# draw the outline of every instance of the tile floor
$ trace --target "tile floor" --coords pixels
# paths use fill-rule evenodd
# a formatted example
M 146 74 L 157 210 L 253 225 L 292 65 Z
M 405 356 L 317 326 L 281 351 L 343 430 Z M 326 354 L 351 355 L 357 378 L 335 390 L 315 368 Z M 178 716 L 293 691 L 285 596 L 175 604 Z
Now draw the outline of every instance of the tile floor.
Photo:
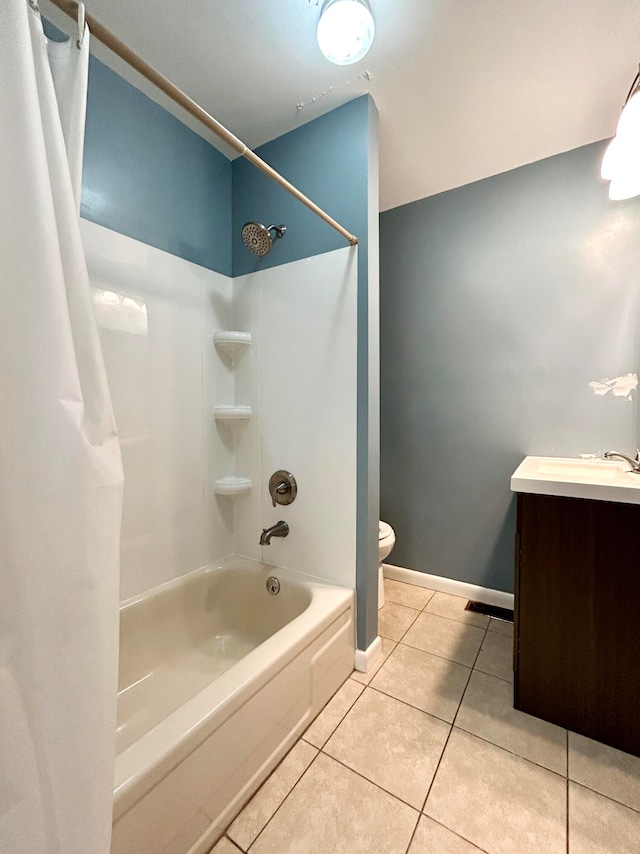
M 371 674 L 353 673 L 228 829 L 211 854 L 356 854 L 471 854 L 476 851 L 491 854 L 638 854 L 640 850 L 640 760 L 512 709 L 511 625 L 465 611 L 465 599 L 386 579 L 386 603 L 379 616 L 384 656 Z

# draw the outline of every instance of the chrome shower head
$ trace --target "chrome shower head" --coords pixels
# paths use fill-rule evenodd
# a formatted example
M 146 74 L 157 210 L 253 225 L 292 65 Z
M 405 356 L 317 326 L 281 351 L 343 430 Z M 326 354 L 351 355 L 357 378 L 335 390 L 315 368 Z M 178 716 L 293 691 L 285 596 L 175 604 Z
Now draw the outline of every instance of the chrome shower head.
M 282 225 L 273 225 L 266 227 L 258 222 L 247 222 L 242 229 L 242 239 L 245 247 L 253 254 L 259 257 L 267 255 L 273 246 L 274 239 L 270 232 L 275 232 L 276 238 L 283 238 L 286 232 L 286 226 Z

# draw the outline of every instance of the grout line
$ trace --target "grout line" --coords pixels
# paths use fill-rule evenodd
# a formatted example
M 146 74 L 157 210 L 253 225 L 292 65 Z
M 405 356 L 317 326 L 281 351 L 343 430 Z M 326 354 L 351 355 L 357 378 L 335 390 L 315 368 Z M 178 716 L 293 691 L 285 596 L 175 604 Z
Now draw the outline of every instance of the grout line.
M 487 629 L 492 635 L 496 635 L 507 638 L 507 639 L 512 640 L 513 640 L 513 635 L 506 634 L 502 632 L 498 632 L 488 626 Z
M 258 795 L 267 783 L 279 769 L 285 760 L 302 739 L 301 735 L 294 743 L 280 761 L 269 774 L 247 802 L 242 807 L 228 824 L 225 830 L 224 834 L 236 847 L 245 853 L 245 849 L 240 846 L 228 833 L 231 826 L 235 821 L 253 801 Z M 314 746 L 305 741 L 305 743 L 312 747 Z
M 429 611 L 428 606 L 433 598 L 432 596 L 422 609 L 416 609 L 411 606 L 405 605 L 402 603 L 394 602 L 390 599 L 388 599 L 389 604 L 393 604 L 410 610 L 418 610 L 418 614 L 426 614 L 448 620 L 460 624 L 487 631 L 489 623 L 485 626 L 479 626 L 469 621 L 457 619 L 457 618 L 444 615 L 433 611 Z M 494 634 L 502 634 L 497 632 L 491 632 Z M 503 635 L 501 636 L 508 637 L 507 635 Z
M 451 726 L 442 751 L 437 763 L 435 771 L 420 810 L 421 814 L 423 814 L 430 794 L 432 790 L 435 780 L 439 770 L 453 730 L 453 726 Z
M 565 775 L 547 767 L 510 749 L 497 744 L 484 737 L 456 725 L 455 724 L 452 728 L 469 735 L 512 756 L 523 761 L 555 775 L 564 780 L 568 779 Z
M 476 662 L 487 632 L 486 627 L 484 634 L 475 657 L 473 666 L 470 670 L 464 690 L 462 694 L 448 735 L 443 749 L 437 764 L 436 769 L 429 787 L 421 809 L 421 813 L 424 812 L 428 799 L 433 787 L 451 736 L 459 710 L 463 700 Z
M 355 679 L 353 674 L 359 672 L 354 669 L 349 678 L 358 683 L 366 687 L 370 684 L 373 679 L 380 671 L 386 663 L 391 655 L 398 646 L 398 642 L 385 637 L 384 640 L 394 644 L 393 648 L 383 659 L 381 654 L 381 657 L 373 666 L 370 672 L 366 674 L 360 674 L 368 678 L 366 682 L 364 682 L 359 679 Z
M 474 661 L 474 665 L 470 665 L 462 663 L 430 651 L 420 647 L 414 646 L 408 643 L 399 640 L 396 645 L 402 645 L 407 647 L 441 659 L 450 663 L 456 664 L 470 670 L 472 670 L 475 665 L 475 658 Z M 396 651 L 394 649 L 388 658 Z M 481 651 L 479 647 L 478 652 Z M 480 645 L 482 645 L 482 641 Z
M 471 622 L 457 619 L 454 617 L 447 616 L 433 611 L 428 611 L 426 606 L 421 613 L 431 616 L 437 617 L 454 622 L 458 624 L 467 626 L 485 631 L 488 629 L 488 625 L 486 626 L 480 626 Z
M 610 802 L 622 807 L 640 816 L 640 810 L 634 808 L 622 802 L 591 788 L 588 786 L 570 778 L 568 778 L 569 782 L 603 798 Z
M 355 683 L 360 685 L 364 688 L 363 684 L 351 679 L 351 673 L 331 697 L 309 724 L 299 738 L 302 738 L 307 743 L 319 750 L 322 749 L 304 737 L 307 732 L 317 721 L 337 695 L 347 683 Z M 362 690 L 351 704 L 327 737 L 321 746 L 324 746 L 351 709 L 362 693 Z
M 486 850 L 481 848 L 478 844 L 463 836 L 458 832 L 453 830 L 449 827 L 440 821 L 426 814 L 422 814 L 426 818 L 442 827 L 449 832 L 468 843 L 472 845 L 476 848 L 483 854 L 490 854 Z
M 494 673 L 490 673 L 486 671 L 481 670 L 474 665 L 473 671 L 477 673 L 480 673 L 484 675 L 489 676 L 512 686 L 514 686 L 514 682 L 511 680 L 505 679 L 502 677 L 498 676 Z
M 392 605 L 421 613 L 423 608 L 416 607 L 411 605 L 407 605 L 406 603 L 396 602 L 385 596 L 385 604 L 378 610 L 382 610 L 387 604 Z
M 317 752 L 313 759 L 300 777 L 292 787 L 272 814 L 264 826 L 256 836 L 247 849 L 247 853 L 251 849 L 270 824 L 273 819 L 310 769 L 314 764 L 317 758 L 322 751 L 316 748 Z
M 384 696 L 394 700 L 404 705 L 413 710 L 419 711 L 426 715 L 446 724 L 450 727 L 453 726 L 452 722 L 441 717 L 432 712 L 430 712 L 421 707 L 413 705 L 413 704 L 396 696 L 376 687 L 370 685 L 366 687 Z
M 422 816 L 422 812 L 419 812 L 417 818 L 416 822 L 407 846 L 405 850 L 405 854 L 408 854 L 413 842 L 419 824 Z
M 254 844 L 259 835 L 263 832 L 273 817 L 314 762 L 321 749 L 303 737 L 311 726 L 320 716 L 343 686 L 346 684 L 350 677 L 347 677 L 338 690 L 327 702 L 323 708 L 290 748 L 282 759 L 252 796 L 243 806 L 241 809 L 227 826 L 225 830 L 225 834 L 233 822 L 258 794 L 262 788 L 280 766 L 284 760 L 301 740 L 318 752 L 314 758 L 274 812 L 265 825 L 253 841 L 249 847 Z M 342 721 L 353 707 L 364 691 L 361 691 L 345 713 L 324 743 L 326 744 Z
M 328 758 L 334 761 L 349 771 L 355 774 L 367 782 L 410 808 L 418 814 L 418 819 L 421 813 L 419 808 L 409 803 L 400 796 L 392 792 L 385 788 L 380 784 L 372 781 L 362 773 L 353 768 L 331 754 L 327 753 L 323 750 L 319 751 Z
M 467 689 L 474 669 L 475 669 L 480 652 L 488 631 L 488 626 L 485 631 L 472 665 L 470 671 L 469 676 L 466 683 L 452 723 L 452 726 L 454 726 Z

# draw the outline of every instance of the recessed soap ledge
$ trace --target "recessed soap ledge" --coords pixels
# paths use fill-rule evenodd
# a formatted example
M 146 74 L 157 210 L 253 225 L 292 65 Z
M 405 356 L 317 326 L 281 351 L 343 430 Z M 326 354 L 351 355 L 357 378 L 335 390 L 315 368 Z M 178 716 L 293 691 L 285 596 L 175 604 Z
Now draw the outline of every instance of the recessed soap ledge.
M 249 493 L 252 488 L 252 481 L 247 478 L 233 476 L 217 479 L 214 483 L 214 492 L 218 495 L 234 496 Z
M 527 456 L 511 477 L 511 490 L 515 492 L 558 496 L 624 503 L 640 504 L 640 474 L 630 473 L 628 464 L 622 461 L 597 459 Z
M 246 405 L 219 405 L 214 407 L 214 416 L 216 420 L 226 420 L 231 421 L 251 419 L 253 414 L 251 407 Z
M 234 356 L 243 351 L 251 345 L 251 333 L 239 331 L 216 331 L 213 336 L 214 343 L 217 348 L 221 350 L 229 353 Z

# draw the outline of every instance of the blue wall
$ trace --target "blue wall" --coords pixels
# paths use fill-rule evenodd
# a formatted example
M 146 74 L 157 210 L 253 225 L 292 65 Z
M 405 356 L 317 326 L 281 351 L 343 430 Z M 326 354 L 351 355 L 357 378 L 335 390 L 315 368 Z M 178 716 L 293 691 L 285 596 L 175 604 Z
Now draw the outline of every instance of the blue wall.
M 510 475 L 525 455 L 572 455 L 601 452 L 608 448 L 634 450 L 637 437 L 637 404 L 611 395 L 596 398 L 588 382 L 639 370 L 640 364 L 640 202 L 611 203 L 598 176 L 604 143 L 597 143 L 381 214 L 381 517 L 394 526 L 398 542 L 390 559 L 394 564 L 506 591 L 513 590 L 514 499 L 509 489 Z
M 232 274 L 231 235 L 231 162 L 197 134 L 98 60 L 91 55 L 90 61 L 81 212 L 82 217 L 225 275 Z M 51 39 L 67 37 L 45 20 L 45 31 Z
M 378 505 L 378 471 L 370 471 L 368 347 L 369 323 L 369 287 L 370 169 L 377 168 L 377 161 L 370 152 L 377 151 L 377 113 L 371 98 L 363 96 L 257 149 L 256 153 L 358 238 L 358 529 L 357 536 L 358 648 L 365 649 L 377 636 L 377 578 L 376 574 L 377 536 Z M 345 239 L 246 160 L 239 158 L 233 162 L 233 274 L 237 276 L 345 247 Z M 267 225 L 284 223 L 287 227 L 286 237 L 276 242 L 270 253 L 261 259 L 251 255 L 243 246 L 240 235 L 243 224 L 251 219 Z
M 368 225 L 367 220 L 368 167 L 367 138 L 369 99 L 363 96 L 256 149 L 256 153 L 346 228 L 357 235 L 360 241 L 359 254 L 366 254 Z M 334 250 L 348 245 L 344 238 L 244 158 L 239 158 L 233 161 L 233 271 L 236 276 Z M 287 227 L 287 235 L 276 244 L 268 255 L 260 259 L 250 254 L 241 243 L 241 228 L 248 221 L 258 221 L 265 225 L 285 223 Z

